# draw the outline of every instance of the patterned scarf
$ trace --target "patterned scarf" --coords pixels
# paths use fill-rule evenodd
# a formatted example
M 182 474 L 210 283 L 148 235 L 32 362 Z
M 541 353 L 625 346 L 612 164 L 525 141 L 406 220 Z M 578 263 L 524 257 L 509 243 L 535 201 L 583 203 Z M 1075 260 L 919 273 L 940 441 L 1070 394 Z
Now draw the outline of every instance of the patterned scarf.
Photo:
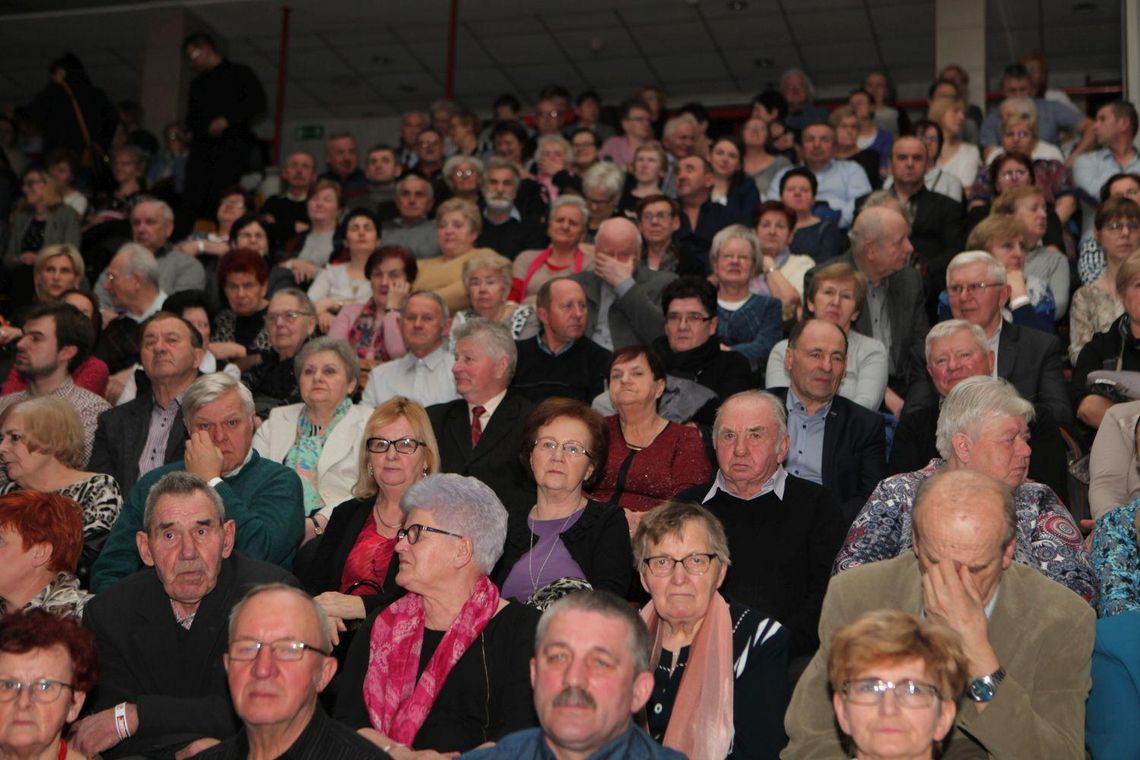
M 302 410 L 297 423 L 297 433 L 294 445 L 290 448 L 283 461 L 284 465 L 294 470 L 302 480 L 305 511 L 307 516 L 326 506 L 317 488 L 317 471 L 320 457 L 328 437 L 337 424 L 343 417 L 351 405 L 351 400 L 346 398 L 337 408 L 328 425 L 319 433 L 309 419 L 307 407 Z
M 377 318 L 377 305 L 374 298 L 369 298 L 350 329 L 348 335 L 348 342 L 354 346 L 359 358 L 369 360 L 388 361 L 390 357 L 385 348 L 382 329 Z
M 410 747 L 428 714 L 451 669 L 485 627 L 497 610 L 500 598 L 498 588 L 484 575 L 476 583 L 472 593 L 447 631 L 418 680 L 416 676 L 420 659 L 425 627 L 424 603 L 420 595 L 411 593 L 390 605 L 376 618 L 370 638 L 370 660 L 363 688 L 365 701 L 372 726 L 394 741 Z

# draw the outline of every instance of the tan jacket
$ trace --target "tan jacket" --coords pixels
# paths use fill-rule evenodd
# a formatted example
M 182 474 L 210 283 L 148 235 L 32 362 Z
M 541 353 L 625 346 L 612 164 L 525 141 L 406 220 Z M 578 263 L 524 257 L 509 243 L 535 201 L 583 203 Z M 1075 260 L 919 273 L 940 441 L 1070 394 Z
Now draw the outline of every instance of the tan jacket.
M 1140 415 L 1140 401 L 1114 404 L 1107 410 L 1095 437 L 1089 462 L 1090 479 L 1089 504 L 1092 517 L 1096 519 L 1114 508 L 1128 504 L 1140 496 L 1140 473 L 1137 468 L 1135 454 L 1135 432 Z

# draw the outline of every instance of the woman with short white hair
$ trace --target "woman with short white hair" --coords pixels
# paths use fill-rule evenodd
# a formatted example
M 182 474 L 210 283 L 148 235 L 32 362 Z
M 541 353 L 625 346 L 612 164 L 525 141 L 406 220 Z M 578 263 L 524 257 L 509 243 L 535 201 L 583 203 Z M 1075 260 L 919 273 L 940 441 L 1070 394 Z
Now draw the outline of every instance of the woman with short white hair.
M 782 303 L 778 298 L 751 292 L 750 285 L 752 278 L 758 273 L 763 256 L 760 241 L 753 231 L 741 224 L 727 226 L 714 236 L 710 250 L 710 263 L 718 285 L 717 333 L 727 349 L 737 351 L 748 357 L 753 373 L 765 365 L 769 353 L 782 336 Z

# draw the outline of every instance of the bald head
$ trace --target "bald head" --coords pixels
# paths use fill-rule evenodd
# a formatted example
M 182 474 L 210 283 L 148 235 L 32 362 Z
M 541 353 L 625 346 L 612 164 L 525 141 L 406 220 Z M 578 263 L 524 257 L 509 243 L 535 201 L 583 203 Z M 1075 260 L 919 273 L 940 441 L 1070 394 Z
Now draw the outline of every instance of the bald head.
M 595 238 L 595 248 L 597 253 L 612 256 L 623 261 L 639 258 L 642 244 L 641 235 L 634 223 L 624 218 L 613 218 L 605 220 L 600 226 Z
M 936 533 L 965 529 L 978 532 L 978 538 L 988 540 L 999 546 L 1005 546 L 1015 535 L 1017 517 L 1011 490 L 1005 483 L 975 470 L 959 469 L 944 469 L 923 482 L 918 489 L 912 509 L 912 522 L 916 544 Z

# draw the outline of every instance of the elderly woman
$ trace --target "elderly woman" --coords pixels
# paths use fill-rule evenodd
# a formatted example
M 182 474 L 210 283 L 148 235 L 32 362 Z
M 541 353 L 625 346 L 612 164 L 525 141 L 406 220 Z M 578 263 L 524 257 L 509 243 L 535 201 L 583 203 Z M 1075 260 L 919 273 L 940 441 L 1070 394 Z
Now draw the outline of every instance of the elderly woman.
M 404 525 L 396 533 L 399 568 L 395 581 L 408 592 L 366 622 L 368 635 L 355 635 L 344 670 L 335 716 L 350 726 L 367 729 L 361 732 L 397 760 L 416 757 L 415 751 L 464 752 L 534 723 L 529 668 L 538 614 L 535 609 L 503 599 L 488 576 L 502 553 L 508 518 L 506 509 L 488 486 L 476 479 L 452 474 L 432 475 L 411 486 L 400 501 Z
M 349 259 L 344 263 L 330 264 L 319 271 L 308 290 L 309 297 L 313 302 L 317 312 L 319 326 L 322 332 L 328 331 L 336 315 L 348 302 L 363 303 L 368 300 L 372 290 L 370 278 L 366 271 L 367 263 L 379 246 L 381 225 L 377 216 L 368 209 L 355 208 L 346 215 L 343 225 L 345 246 Z
M 583 193 L 588 209 L 587 229 L 584 241 L 592 243 L 600 225 L 617 214 L 618 205 L 625 185 L 625 172 L 618 166 L 610 162 L 600 162 L 591 167 L 582 177 L 582 185 Z
M 759 117 L 751 117 L 744 124 L 741 130 L 741 139 L 744 153 L 741 162 L 743 171 L 752 178 L 761 196 L 767 192 L 772 180 L 781 169 L 790 166 L 790 161 L 784 156 L 771 153 L 768 149 L 769 131 L 767 123 Z
M 668 156 L 659 142 L 653 141 L 640 145 L 634 152 L 634 160 L 629 170 L 634 180 L 633 186 L 624 192 L 619 207 L 628 216 L 639 207 L 644 199 L 662 194 L 661 184 L 664 179 L 668 165 Z
M 237 248 L 224 255 L 219 262 L 217 276 L 227 306 L 215 315 L 212 332 L 213 344 L 212 351 L 217 358 L 251 365 L 245 358 L 270 350 L 271 344 L 265 315 L 268 307 L 267 292 L 269 277 L 269 266 L 264 257 L 251 249 Z
M 0 623 L 0 673 L 5 674 L 4 693 L 0 699 L 0 758 L 15 760 L 19 758 L 58 758 L 62 760 L 81 760 L 86 756 L 69 747 L 63 735 L 65 727 L 78 718 L 86 697 L 96 684 L 96 647 L 93 634 L 73 620 L 61 619 L 39 609 L 5 616 Z
M 336 250 L 335 236 L 342 208 L 342 191 L 339 182 L 327 178 L 317 179 L 310 191 L 307 201 L 307 210 L 310 226 L 308 230 L 295 237 L 286 245 L 285 259 L 278 264 L 291 272 L 295 283 L 299 285 L 311 281 L 319 269 L 327 265 Z
M 83 551 L 79 566 L 80 576 L 85 579 L 122 507 L 122 495 L 115 479 L 106 474 L 86 472 L 81 469 L 85 461 L 83 429 L 74 408 L 56 396 L 45 396 L 16 403 L 8 408 L 0 421 L 0 456 L 8 481 L 0 491 L 5 494 L 21 490 L 55 493 L 73 500 L 82 509 Z
M 880 482 L 853 523 L 833 568 L 836 573 L 870 562 L 895 557 L 912 547 L 911 510 L 919 484 L 942 468 L 975 470 L 1004 482 L 1013 490 L 1017 519 L 1015 559 L 1067 587 L 1091 603 L 1097 598 L 1093 573 L 1078 530 L 1064 504 L 1050 488 L 1026 479 L 1031 451 L 1027 426 L 1034 415 L 1033 405 L 1021 398 L 1007 380 L 978 375 L 961 381 L 946 395 L 937 424 L 937 445 L 940 456 L 921 470 L 889 477 Z
M 293 360 L 302 346 L 312 335 L 316 328 L 315 309 L 305 293 L 297 289 L 289 288 L 278 292 L 270 301 L 265 312 L 265 325 L 269 335 L 270 349 L 259 353 L 260 361 L 243 374 L 242 380 L 261 401 L 259 409 L 271 408 L 282 403 L 296 403 L 299 399 L 299 389 Z
M 365 274 L 371 286 L 372 297 L 363 302 L 345 303 L 327 332 L 328 337 L 347 341 L 355 349 L 363 371 L 367 372 L 379 364 L 405 355 L 406 349 L 402 336 L 400 314 L 407 300 L 418 272 L 418 266 L 414 254 L 408 249 L 395 246 L 383 246 L 370 256 L 365 266 Z
M 451 334 L 470 319 L 480 317 L 503 323 L 508 327 L 514 340 L 525 340 L 538 332 L 539 325 L 534 307 L 530 305 L 522 306 L 508 298 L 512 281 L 512 261 L 488 249 L 482 249 L 479 253 L 466 261 L 463 268 L 463 281 L 471 307 L 452 315 Z
M 308 563 L 298 557 L 297 574 L 307 591 L 314 594 L 336 627 L 343 631 L 355 628 L 371 613 L 402 595 L 405 590 L 394 582 L 399 563 L 395 556 L 396 534 L 404 526 L 404 514 L 399 503 L 408 488 L 426 476 L 438 472 L 440 459 L 435 436 L 426 412 L 422 406 L 403 397 L 395 397 L 378 406 L 368 419 L 358 442 L 357 475 L 351 498 L 334 509 Z
M 533 306 L 539 289 L 543 283 L 555 277 L 579 273 L 593 268 L 593 253 L 582 248 L 589 212 L 587 204 L 580 196 L 566 195 L 558 198 L 551 203 L 547 231 L 551 246 L 541 250 L 523 251 L 513 262 L 513 282 L 509 300 Z
M 963 132 L 966 121 L 967 102 L 963 98 L 956 96 L 942 96 L 933 98 L 928 110 L 928 118 L 938 126 L 942 137 L 940 154 L 937 158 L 936 165 L 959 180 L 963 188 L 970 188 L 977 178 L 981 163 L 981 157 L 977 145 L 963 140 Z
M 969 664 L 959 634 L 945 626 L 898 610 L 881 610 L 867 613 L 835 633 L 831 643 L 827 664 L 834 711 L 841 730 L 849 739 L 855 760 L 874 760 L 905 757 L 917 760 L 937 758 L 941 743 L 953 727 L 957 711 L 956 703 L 970 679 Z
M 752 177 L 744 172 L 742 161 L 744 146 L 736 136 L 727 135 L 718 138 L 712 142 L 709 157 L 715 179 L 711 194 L 711 201 L 726 206 L 733 218 L 742 221 L 752 219 L 755 211 L 760 202 L 760 194 Z
M 293 359 L 302 402 L 272 409 L 266 422 L 259 427 L 253 441 L 253 447 L 265 458 L 282 463 L 296 472 L 302 481 L 306 517 L 306 542 L 325 528 L 335 507 L 348 499 L 357 477 L 357 462 L 362 432 L 371 408 L 354 405 L 350 397 L 361 374 L 356 354 L 346 342 L 322 336 L 305 343 Z
M 796 213 L 779 201 L 766 201 L 758 206 L 753 218 L 753 228 L 759 240 L 761 249 L 761 263 L 759 273 L 753 277 L 748 286 L 753 293 L 776 297 L 782 302 L 782 320 L 787 323 L 795 320 L 802 302 L 804 275 L 815 266 L 815 262 L 810 256 L 792 253 L 789 246 L 796 219 Z
M 790 248 L 794 252 L 811 256 L 819 264 L 839 255 L 842 251 L 845 241 L 834 223 L 814 215 L 813 210 L 818 189 L 818 183 L 813 173 L 805 167 L 795 167 L 784 173 L 779 182 L 780 200 L 797 215 Z
M 1031 99 L 1013 98 L 1002 102 L 1001 143 L 987 158 L 987 164 L 992 164 L 1004 155 L 1018 153 L 1029 157 L 1032 164 L 1033 184 L 1041 188 L 1049 205 L 1054 209 L 1061 225 L 1066 224 L 1078 207 L 1071 172 L 1066 164 L 1064 156 L 1057 146 L 1038 139 L 1036 108 Z M 974 195 L 983 195 L 988 189 L 985 184 L 987 177 L 984 173 L 975 184 Z
M 537 484 L 537 502 L 529 512 L 510 516 L 504 554 L 491 578 L 501 587 L 503 596 L 543 608 L 563 594 L 586 585 L 625 596 L 631 579 L 628 525 L 620 508 L 588 499 L 583 492 L 599 482 L 609 449 L 603 416 L 578 400 L 552 397 L 539 404 L 529 416 L 523 431 L 522 459 Z
M 73 499 L 60 494 L 27 490 L 0 494 L 0 530 L 5 552 L 5 571 L 0 579 L 0 617 L 23 610 L 40 609 L 55 616 L 80 619 L 91 594 L 82 588 L 76 572 L 84 546 L 82 513 Z
M 692 758 L 744 758 L 777 757 L 786 742 L 782 721 L 788 700 L 787 673 L 788 631 L 779 624 L 746 606 L 727 602 L 719 591 L 731 561 L 724 527 L 705 507 L 689 503 L 669 502 L 646 514 L 633 537 L 634 557 L 642 586 L 652 597 L 641 613 L 649 627 L 655 688 L 646 708 L 649 732 L 655 740 Z
M 488 249 L 478 249 L 473 246 L 482 228 L 482 217 L 477 207 L 472 203 L 456 198 L 441 203 L 436 210 L 436 222 L 438 229 L 438 240 L 442 256 L 418 261 L 418 273 L 412 290 L 433 290 L 441 296 L 453 312 L 469 307 L 467 295 L 462 279 L 463 265 L 472 257 Z
M 665 368 L 659 357 L 644 346 L 634 345 L 617 350 L 612 356 L 608 370 L 608 394 L 617 414 L 606 417 L 608 440 L 608 454 L 602 477 L 590 494 L 595 500 L 624 507 L 632 534 L 642 513 L 671 498 L 685 489 L 709 480 L 712 472 L 698 428 L 674 423 L 660 416 L 657 407 L 665 388 Z
M 880 341 L 853 331 L 852 326 L 864 307 L 866 298 L 866 280 L 862 274 L 845 262 L 832 262 L 817 269 L 813 276 L 806 298 L 806 310 L 815 318 L 832 322 L 840 327 L 847 336 L 848 345 L 846 370 L 838 394 L 872 410 L 878 410 L 885 394 L 888 375 L 888 360 L 886 348 Z M 775 345 L 768 358 L 765 376 L 765 387 L 787 387 L 791 383 L 784 362 L 788 342 L 785 338 Z
M 552 200 L 558 198 L 566 182 L 570 179 L 568 170 L 571 165 L 571 156 L 572 148 L 569 142 L 559 134 L 549 134 L 538 137 L 532 171 L 536 182 L 545 189 L 547 196 Z
M 453 197 L 478 205 L 480 197 L 480 189 L 484 173 L 484 167 L 481 160 L 473 156 L 461 152 L 447 159 L 443 166 L 442 173 L 443 181 Z
M 990 214 L 995 204 L 1006 192 L 1025 187 L 1036 186 L 1033 161 L 1025 153 L 1014 152 L 1003 154 L 988 165 L 988 169 L 980 174 L 974 188 L 970 189 L 967 216 L 967 229 L 971 229 Z M 1046 201 L 1046 223 L 1043 241 L 1059 250 L 1065 247 L 1062 225 L 1052 204 Z
M 1011 216 L 1021 222 L 1026 228 L 1024 270 L 1028 288 L 1028 296 L 1038 314 L 1047 315 L 1055 322 L 1062 319 L 1068 311 L 1070 278 L 1068 259 L 1065 255 L 1044 241 L 1047 225 L 1047 209 L 1044 194 L 1035 185 L 1010 189 L 1004 193 L 993 203 L 992 214 Z
M 1115 286 L 1116 277 L 1122 265 L 1140 246 L 1140 206 L 1126 198 L 1109 198 L 1098 207 L 1094 223 L 1096 240 L 1103 250 L 1107 264 L 1105 272 L 1092 282 L 1077 289 L 1073 295 L 1070 310 L 1069 356 L 1072 363 L 1076 364 L 1081 350 L 1095 333 L 1106 331 L 1123 313 L 1123 306 Z
M 755 233 L 742 225 L 730 225 L 715 235 L 710 248 L 710 262 L 718 288 L 717 333 L 726 349 L 737 351 L 747 357 L 754 372 L 763 367 L 772 348 L 782 335 L 782 304 L 778 298 L 751 292 L 750 283 L 760 270 L 761 256 L 761 244 Z
M 642 237 L 643 245 L 642 264 L 653 271 L 676 272 L 679 262 L 679 249 L 673 234 L 679 229 L 681 209 L 677 201 L 664 194 L 646 196 L 636 205 L 636 222 Z

